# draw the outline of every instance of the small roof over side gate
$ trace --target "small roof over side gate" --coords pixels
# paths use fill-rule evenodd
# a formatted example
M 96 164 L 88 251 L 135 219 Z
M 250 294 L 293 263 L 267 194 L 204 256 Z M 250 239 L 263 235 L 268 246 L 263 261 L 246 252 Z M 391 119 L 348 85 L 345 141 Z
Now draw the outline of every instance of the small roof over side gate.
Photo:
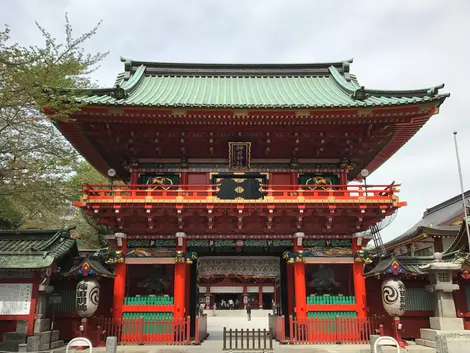
M 21 269 L 28 270 L 37 270 L 44 269 L 57 262 L 69 254 L 78 254 L 78 252 L 75 240 L 71 238 L 70 233 L 71 229 L 63 229 L 59 230 L 35 230 L 13 231 L 0 231 L 0 269 L 17 270 Z

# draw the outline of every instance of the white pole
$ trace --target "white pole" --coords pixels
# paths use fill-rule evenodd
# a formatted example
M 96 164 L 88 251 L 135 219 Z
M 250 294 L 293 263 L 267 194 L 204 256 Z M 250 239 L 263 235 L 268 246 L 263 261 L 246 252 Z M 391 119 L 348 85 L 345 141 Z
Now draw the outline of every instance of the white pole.
M 464 217 L 465 217 L 464 221 L 466 228 L 467 236 L 469 244 L 469 248 L 470 246 L 470 234 L 468 221 L 467 206 L 466 208 L 465 193 L 463 183 L 463 179 L 460 161 L 458 148 L 457 139 L 457 131 L 453 131 L 454 136 L 454 140 L 458 170 L 460 182 L 461 193 L 464 210 Z

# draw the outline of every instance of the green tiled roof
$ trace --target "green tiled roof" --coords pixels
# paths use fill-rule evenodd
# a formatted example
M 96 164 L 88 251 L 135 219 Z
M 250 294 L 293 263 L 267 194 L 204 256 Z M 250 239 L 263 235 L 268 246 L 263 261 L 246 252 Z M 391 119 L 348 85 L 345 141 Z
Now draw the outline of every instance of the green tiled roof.
M 205 108 L 330 108 L 355 107 L 393 106 L 442 100 L 448 95 L 438 94 L 439 89 L 444 85 L 423 89 L 404 91 L 391 91 L 368 89 L 360 86 L 355 76 L 349 73 L 349 67 L 352 60 L 343 62 L 319 64 L 269 64 L 265 65 L 233 64 L 183 64 L 138 62 L 122 59 L 125 63 L 125 72 L 119 74 L 114 87 L 93 90 L 86 96 L 78 98 L 83 103 L 95 105 L 131 106 Z
M 26 231 L 0 231 L 0 269 L 39 269 L 48 267 L 71 251 L 76 245 L 74 239 L 70 238 L 70 230 L 49 230 L 45 231 L 37 230 L 28 230 Z
M 366 269 L 364 275 L 366 277 L 372 277 L 378 274 L 382 274 L 396 261 L 402 268 L 406 270 L 408 274 L 423 275 L 427 273 L 423 267 L 433 262 L 434 260 L 434 256 L 407 256 L 405 255 L 397 256 L 390 254 L 380 258 L 376 258 L 375 262 L 366 266 Z M 451 262 L 455 260 L 457 252 L 451 252 L 443 254 L 443 262 Z

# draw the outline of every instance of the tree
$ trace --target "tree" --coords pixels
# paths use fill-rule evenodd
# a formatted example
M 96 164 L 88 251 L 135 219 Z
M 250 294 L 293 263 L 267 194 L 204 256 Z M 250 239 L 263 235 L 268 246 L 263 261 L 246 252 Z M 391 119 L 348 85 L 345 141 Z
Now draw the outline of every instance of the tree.
M 107 227 L 98 223 L 96 219 L 81 210 L 74 208 L 74 213 L 73 218 L 70 219 L 70 224 L 76 226 L 76 228 L 74 232 L 81 241 L 89 246 L 97 246 L 103 243 L 101 236 L 108 233 Z M 82 185 L 86 183 L 93 184 L 106 184 L 110 182 L 86 161 L 83 161 L 78 164 L 74 175 L 70 177 L 67 183 L 67 190 L 66 192 L 71 202 L 79 200 L 82 194 L 81 193 Z
M 21 46 L 17 43 L 10 43 L 10 31 L 8 27 L 0 34 L 0 228 L 49 228 L 63 224 L 64 212 L 70 209 L 71 199 L 76 193 L 71 194 L 70 183 L 73 183 L 73 178 L 83 167 L 80 157 L 70 144 L 64 139 L 54 126 L 55 121 L 66 119 L 80 108 L 80 104 L 73 97 L 92 85 L 88 75 L 95 70 L 107 53 L 87 54 L 83 48 L 83 43 L 95 35 L 101 22 L 89 31 L 76 38 L 72 36 L 72 26 L 65 15 L 65 41 L 61 43 L 51 36 L 46 30 L 36 23 L 45 40 L 43 46 Z

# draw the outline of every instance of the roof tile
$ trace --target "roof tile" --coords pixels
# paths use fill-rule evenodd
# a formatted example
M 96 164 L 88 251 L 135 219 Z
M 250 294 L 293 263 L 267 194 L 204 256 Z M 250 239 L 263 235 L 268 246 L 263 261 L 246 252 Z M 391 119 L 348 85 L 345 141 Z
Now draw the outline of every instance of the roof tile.
M 395 91 L 367 90 L 360 86 L 355 76 L 349 74 L 349 69 L 344 73 L 344 63 L 320 64 L 255 65 L 234 65 L 139 63 L 131 63 L 130 65 L 125 65 L 127 72 L 118 75 L 114 89 L 110 88 L 93 90 L 89 96 L 79 97 L 78 100 L 87 104 L 98 104 L 169 107 L 217 107 L 246 108 L 257 106 L 268 108 L 283 108 L 302 107 L 307 108 L 322 107 L 329 108 L 355 106 L 370 107 L 378 105 L 396 105 L 426 102 L 433 100 L 442 100 L 446 95 L 438 95 L 438 89 L 443 86 L 411 91 Z M 364 93 L 363 99 L 354 99 L 358 90 Z M 124 99 L 115 94 L 117 89 L 124 90 Z

